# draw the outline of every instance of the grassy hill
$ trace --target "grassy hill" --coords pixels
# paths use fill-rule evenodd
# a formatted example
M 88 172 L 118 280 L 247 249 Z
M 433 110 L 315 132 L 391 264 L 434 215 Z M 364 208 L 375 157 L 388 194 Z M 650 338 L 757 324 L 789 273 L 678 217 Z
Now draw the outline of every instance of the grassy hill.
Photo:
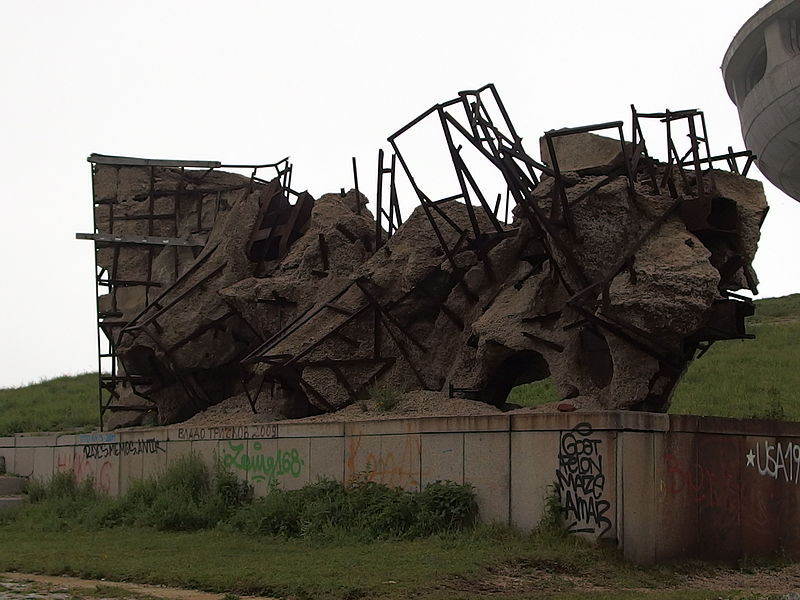
M 756 315 L 748 320 L 748 330 L 756 335 L 756 340 L 737 340 L 717 343 L 702 358 L 691 365 L 676 390 L 670 413 L 800 420 L 800 324 L 800 293 L 788 296 L 757 301 Z M 25 431 L 56 431 L 68 429 L 91 429 L 97 424 L 97 379 L 94 373 L 60 377 L 24 387 L 0 390 L 0 435 Z M 556 392 L 549 380 L 514 388 L 508 401 L 529 406 L 557 400 Z
M 98 424 L 97 388 L 98 382 L 95 372 L 73 376 L 63 376 L 18 388 L 0 389 L 0 436 L 18 432 L 35 431 L 59 431 L 75 429 L 91 429 Z
M 756 301 L 756 315 L 748 320 L 748 331 L 756 336 L 756 340 L 735 340 L 715 343 L 706 355 L 692 364 L 676 389 L 670 413 L 800 420 L 800 293 L 784 297 Z

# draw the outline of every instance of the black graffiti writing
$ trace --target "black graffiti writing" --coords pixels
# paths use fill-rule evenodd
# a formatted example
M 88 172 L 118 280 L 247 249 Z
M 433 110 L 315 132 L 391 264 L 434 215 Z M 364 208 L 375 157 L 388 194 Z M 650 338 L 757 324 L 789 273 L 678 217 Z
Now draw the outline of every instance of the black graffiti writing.
M 558 458 L 559 466 L 556 472 L 556 488 L 569 533 L 589 533 L 601 536 L 611 528 L 611 521 L 606 515 L 610 509 L 610 502 L 602 497 L 606 480 L 603 470 L 603 462 L 600 448 L 602 440 L 590 438 L 593 431 L 590 424 L 584 422 L 561 434 Z
M 134 456 L 138 455 L 163 453 L 166 451 L 162 444 L 162 440 L 150 439 L 145 440 L 125 441 L 108 443 L 94 444 L 87 444 L 82 447 L 82 451 L 85 458 L 90 459 L 102 459 L 114 456 Z
M 189 428 L 178 428 L 178 439 L 190 441 L 215 440 L 248 439 L 251 437 L 257 437 L 272 438 L 277 437 L 277 425 L 272 424 L 270 425 L 261 425 L 257 426 L 253 436 L 250 435 L 250 428 L 247 426 L 222 426 L 202 428 L 201 427 Z

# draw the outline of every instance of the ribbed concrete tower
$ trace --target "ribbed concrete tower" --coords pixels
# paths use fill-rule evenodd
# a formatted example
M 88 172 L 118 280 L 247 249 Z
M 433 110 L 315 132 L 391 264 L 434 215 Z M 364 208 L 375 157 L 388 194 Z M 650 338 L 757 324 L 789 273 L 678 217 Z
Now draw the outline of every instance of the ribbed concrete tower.
M 722 65 L 723 75 L 728 93 L 738 109 L 745 145 L 757 155 L 757 163 L 762 173 L 774 184 L 796 200 L 800 200 L 800 0 L 772 0 L 752 16 L 737 33 L 726 52 Z

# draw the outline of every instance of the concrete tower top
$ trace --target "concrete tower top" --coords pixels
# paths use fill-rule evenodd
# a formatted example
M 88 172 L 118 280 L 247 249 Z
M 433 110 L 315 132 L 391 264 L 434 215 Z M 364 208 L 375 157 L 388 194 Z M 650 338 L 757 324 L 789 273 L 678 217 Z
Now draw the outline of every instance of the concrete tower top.
M 793 198 L 800 199 L 800 0 L 772 0 L 753 15 L 741 28 L 732 41 L 723 59 L 722 70 L 728 94 L 738 109 L 745 145 L 756 154 L 758 167 L 769 180 Z

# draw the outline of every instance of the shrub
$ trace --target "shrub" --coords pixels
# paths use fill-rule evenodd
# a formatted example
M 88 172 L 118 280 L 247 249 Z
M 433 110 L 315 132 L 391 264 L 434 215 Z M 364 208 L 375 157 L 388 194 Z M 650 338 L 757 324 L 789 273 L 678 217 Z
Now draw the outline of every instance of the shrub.
M 213 527 L 226 519 L 253 495 L 249 486 L 218 465 L 212 470 L 196 455 L 188 455 L 172 463 L 162 475 L 133 482 L 126 493 L 114 499 L 97 490 L 91 477 L 78 484 L 72 472 L 58 473 L 45 483 L 33 482 L 29 485 L 29 497 L 32 503 L 31 509 L 46 527 L 62 529 L 70 524 L 94 528 L 104 528 L 125 525 L 149 526 L 159 530 L 192 530 Z
M 347 485 L 332 480 L 323 480 L 296 490 L 283 490 L 275 487 L 263 498 L 253 499 L 251 488 L 219 465 L 211 469 L 195 455 L 188 455 L 172 463 L 162 475 L 133 482 L 125 494 L 114 499 L 96 489 L 91 479 L 78 483 L 71 472 L 57 474 L 46 483 L 32 483 L 30 487 L 31 506 L 21 512 L 21 518 L 28 518 L 32 527 L 60 530 L 72 527 L 103 528 L 122 526 L 141 526 L 170 531 L 185 531 L 221 527 L 253 535 L 322 539 L 342 536 L 364 540 L 417 537 L 460 529 L 472 525 L 477 517 L 477 507 L 472 486 L 438 481 L 417 492 L 394 488 L 362 478 Z
M 419 496 L 419 506 L 420 512 L 417 517 L 419 524 L 424 529 L 439 531 L 458 529 L 473 525 L 477 519 L 478 513 L 478 507 L 472 485 L 461 485 L 450 482 L 436 481 L 426 486 Z
M 541 518 L 537 526 L 538 532 L 565 532 L 563 524 L 563 518 L 564 510 L 556 484 L 550 484 L 547 488 L 547 493 L 544 499 L 544 510 Z
M 477 506 L 471 486 L 444 482 L 432 483 L 421 492 L 411 492 L 374 482 L 360 480 L 347 485 L 327 479 L 299 489 L 288 491 L 273 488 L 267 496 L 239 509 L 227 524 L 230 528 L 252 534 L 316 538 L 337 537 L 343 535 L 364 540 L 416 537 L 462 528 L 473 524 L 477 515 Z

